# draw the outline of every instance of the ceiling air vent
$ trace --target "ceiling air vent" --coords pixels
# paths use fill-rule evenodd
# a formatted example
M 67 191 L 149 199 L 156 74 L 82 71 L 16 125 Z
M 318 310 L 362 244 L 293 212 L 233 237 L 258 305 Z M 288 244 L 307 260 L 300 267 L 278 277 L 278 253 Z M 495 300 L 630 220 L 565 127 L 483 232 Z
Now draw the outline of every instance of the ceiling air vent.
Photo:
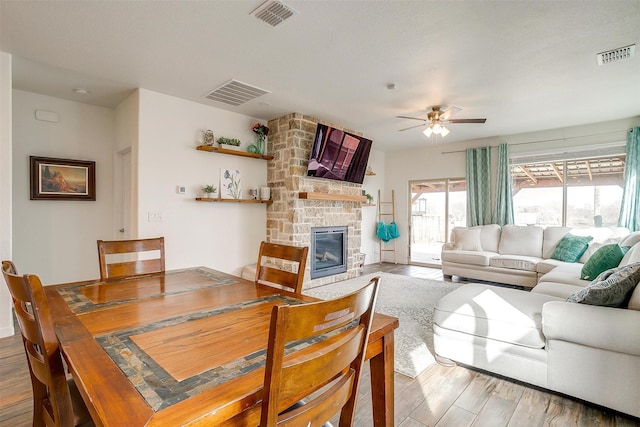
M 609 51 L 603 52 L 597 54 L 597 61 L 598 65 L 603 65 L 630 59 L 634 57 L 635 49 L 635 44 L 615 49 Z
M 231 80 L 203 96 L 206 98 L 215 101 L 224 103 L 229 105 L 238 106 L 244 103 L 271 92 L 263 89 L 258 88 L 236 80 Z
M 263 3 L 251 13 L 257 18 L 270 25 L 275 27 L 283 23 L 283 22 L 298 12 L 283 3 L 275 0 L 268 0 Z

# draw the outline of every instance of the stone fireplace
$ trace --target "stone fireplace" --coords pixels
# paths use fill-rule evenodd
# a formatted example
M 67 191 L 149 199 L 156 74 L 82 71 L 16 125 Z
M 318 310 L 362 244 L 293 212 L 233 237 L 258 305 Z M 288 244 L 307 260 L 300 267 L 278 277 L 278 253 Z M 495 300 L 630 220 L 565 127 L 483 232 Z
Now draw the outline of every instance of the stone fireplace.
M 267 183 L 270 188 L 273 202 L 267 209 L 267 241 L 296 246 L 311 246 L 311 233 L 313 227 L 346 227 L 346 259 L 344 260 L 346 271 L 321 277 L 315 276 L 311 279 L 310 269 L 312 261 L 308 260 L 305 275 L 304 289 L 354 277 L 358 274 L 358 255 L 360 251 L 362 211 L 361 202 L 348 200 L 332 200 L 331 196 L 361 196 L 361 184 L 330 180 L 306 176 L 308 162 L 318 122 L 315 118 L 297 113 L 293 113 L 268 122 L 270 132 L 268 137 L 269 153 L 275 157 L 267 162 Z M 328 195 L 324 200 L 305 199 L 300 197 L 300 193 L 310 193 Z M 326 122 L 319 122 L 335 128 L 359 135 L 359 133 Z M 310 257 L 316 256 L 310 250 Z

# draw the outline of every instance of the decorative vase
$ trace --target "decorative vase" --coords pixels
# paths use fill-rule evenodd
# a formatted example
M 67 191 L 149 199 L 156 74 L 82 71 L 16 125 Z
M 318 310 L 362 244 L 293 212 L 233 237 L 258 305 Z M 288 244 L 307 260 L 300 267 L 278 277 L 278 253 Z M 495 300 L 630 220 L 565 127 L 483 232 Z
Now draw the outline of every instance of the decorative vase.
M 256 146 L 257 148 L 257 154 L 261 154 L 261 155 L 265 154 L 266 144 L 266 137 L 263 135 L 258 135 Z

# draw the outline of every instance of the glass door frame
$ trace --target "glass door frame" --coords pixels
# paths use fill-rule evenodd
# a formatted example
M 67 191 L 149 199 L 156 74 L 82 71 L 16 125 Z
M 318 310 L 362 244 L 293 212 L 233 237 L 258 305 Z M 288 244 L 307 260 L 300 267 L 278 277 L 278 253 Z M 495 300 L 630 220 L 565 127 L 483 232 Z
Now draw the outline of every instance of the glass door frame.
M 450 197 L 449 196 L 451 182 L 465 181 L 466 177 L 457 177 L 455 178 L 446 178 L 426 179 L 412 180 L 408 181 L 408 222 L 409 226 L 408 251 L 408 260 L 410 265 L 429 266 L 439 267 L 438 263 L 434 263 L 432 264 L 413 260 L 412 251 L 413 229 L 413 212 L 412 208 L 414 202 L 413 197 L 412 186 L 417 183 L 440 183 L 444 184 L 445 192 L 445 204 L 444 217 L 445 221 L 444 232 L 444 242 L 448 242 L 451 231 L 450 229 L 449 212 Z

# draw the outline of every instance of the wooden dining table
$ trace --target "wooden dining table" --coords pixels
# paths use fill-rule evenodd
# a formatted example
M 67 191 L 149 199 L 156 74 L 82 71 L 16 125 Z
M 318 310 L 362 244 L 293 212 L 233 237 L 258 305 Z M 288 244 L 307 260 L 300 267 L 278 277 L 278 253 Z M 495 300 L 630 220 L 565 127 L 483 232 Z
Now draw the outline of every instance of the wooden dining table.
M 96 425 L 101 426 L 259 426 L 261 394 L 270 315 L 275 304 L 297 304 L 318 299 L 286 292 L 204 267 L 195 267 L 156 274 L 103 282 L 97 280 L 46 286 L 45 290 L 64 358 Z M 371 387 L 374 425 L 391 427 L 394 421 L 394 331 L 399 325 L 397 318 L 375 313 L 366 352 L 370 365 Z

